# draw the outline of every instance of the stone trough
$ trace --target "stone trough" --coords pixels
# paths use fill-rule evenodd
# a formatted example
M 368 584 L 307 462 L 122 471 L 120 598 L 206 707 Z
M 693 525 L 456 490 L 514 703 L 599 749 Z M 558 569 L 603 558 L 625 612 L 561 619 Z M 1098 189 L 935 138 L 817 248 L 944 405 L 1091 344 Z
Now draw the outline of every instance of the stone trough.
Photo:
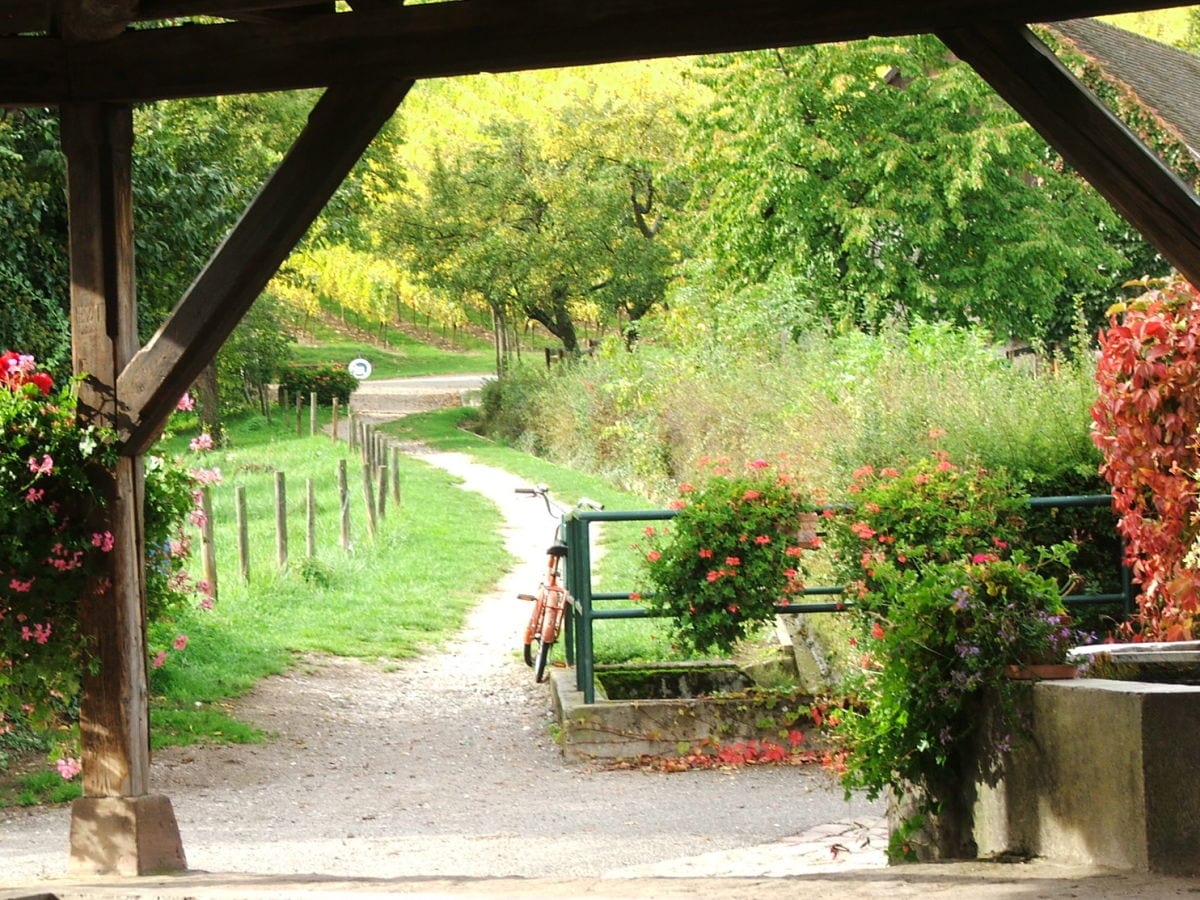
M 789 732 L 798 728 L 811 741 L 810 694 L 758 688 L 747 673 L 731 665 L 699 662 L 632 666 L 597 667 L 596 703 L 585 704 L 575 682 L 575 670 L 557 669 L 551 671 L 552 697 L 565 757 L 576 761 L 628 759 L 644 756 L 675 756 L 711 744 L 729 745 L 752 740 L 770 741 L 786 746 Z

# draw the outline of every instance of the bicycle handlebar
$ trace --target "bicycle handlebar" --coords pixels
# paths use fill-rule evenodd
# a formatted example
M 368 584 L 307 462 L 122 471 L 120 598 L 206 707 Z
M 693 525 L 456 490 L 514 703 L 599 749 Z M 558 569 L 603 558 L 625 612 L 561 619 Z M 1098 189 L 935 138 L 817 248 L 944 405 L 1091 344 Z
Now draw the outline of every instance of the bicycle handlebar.
M 546 503 L 548 510 L 553 511 L 557 504 L 552 505 L 549 495 L 549 486 L 544 484 L 540 484 L 534 487 L 521 487 L 513 489 L 515 493 L 542 497 Z M 582 496 L 575 505 L 575 509 L 604 510 L 604 504 Z M 560 509 L 557 517 L 561 518 L 565 511 Z

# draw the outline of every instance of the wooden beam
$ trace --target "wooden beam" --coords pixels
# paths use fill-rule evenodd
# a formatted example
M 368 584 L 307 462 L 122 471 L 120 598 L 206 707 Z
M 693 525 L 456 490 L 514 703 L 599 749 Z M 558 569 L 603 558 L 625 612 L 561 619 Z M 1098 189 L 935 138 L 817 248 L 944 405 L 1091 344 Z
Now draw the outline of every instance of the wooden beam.
M 62 142 L 68 166 L 72 346 L 74 371 L 88 373 L 80 388 L 80 416 L 83 421 L 108 426 L 115 422 L 119 403 L 113 388 L 118 374 L 138 348 L 134 286 L 131 180 L 132 110 L 127 107 L 69 105 L 61 110 Z M 123 458 L 115 471 L 95 473 L 106 481 L 107 507 L 99 512 L 97 531 L 110 530 L 115 540 L 105 576 L 81 601 L 81 618 L 98 670 L 85 669 L 81 713 L 84 792 L 91 797 L 139 796 L 147 791 L 149 766 L 144 605 L 142 506 L 143 481 L 140 459 Z
M 585 0 L 551 3 L 540 0 L 457 0 L 413 6 L 397 6 L 309 17 L 277 26 L 237 22 L 130 30 L 108 41 L 63 49 L 57 42 L 30 46 L 30 38 L 0 39 L 0 103 L 55 104 L 72 100 L 136 101 L 317 87 L 341 83 L 451 76 L 487 71 L 513 71 L 677 55 L 861 39 L 869 36 L 935 32 L 978 23 L 1046 21 L 1164 7 L 1162 0 L 918 0 L 906 3 L 859 0 L 831 3 L 808 0 L 740 0 L 734 11 L 728 0 Z M 40 89 L 9 61 L 9 53 L 46 74 Z
M 307 125 L 284 160 L 263 187 L 159 331 L 119 375 L 116 391 L 124 406 L 119 428 L 127 453 L 143 452 L 155 440 L 179 399 L 216 353 L 353 167 L 380 128 L 387 122 L 411 87 L 412 82 L 388 82 L 369 89 L 333 87 L 316 103 Z
M 136 16 L 137 0 L 54 0 L 57 6 L 56 22 L 58 33 L 67 42 L 108 40 L 121 33 Z
M 951 50 L 973 67 L 1015 109 L 1190 281 L 1200 284 L 1200 198 L 1086 88 L 1027 27 L 1011 25 L 991 25 L 959 29 L 938 34 Z

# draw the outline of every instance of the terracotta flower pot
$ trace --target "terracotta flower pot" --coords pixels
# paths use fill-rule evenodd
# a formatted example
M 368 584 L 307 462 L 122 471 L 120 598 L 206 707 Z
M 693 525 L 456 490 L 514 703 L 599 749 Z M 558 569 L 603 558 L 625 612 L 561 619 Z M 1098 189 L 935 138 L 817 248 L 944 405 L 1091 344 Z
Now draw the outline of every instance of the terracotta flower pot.
M 1005 676 L 1014 680 L 1051 680 L 1072 679 L 1078 676 L 1079 669 L 1077 665 L 1069 663 L 1054 663 L 1050 664 L 1016 664 L 1005 666 Z

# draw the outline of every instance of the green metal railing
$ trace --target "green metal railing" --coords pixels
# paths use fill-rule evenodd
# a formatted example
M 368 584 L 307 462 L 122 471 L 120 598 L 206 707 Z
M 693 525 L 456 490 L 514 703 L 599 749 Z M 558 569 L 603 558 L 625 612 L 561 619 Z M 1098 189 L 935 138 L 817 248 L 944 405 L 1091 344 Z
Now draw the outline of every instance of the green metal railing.
M 575 666 L 577 688 L 582 692 L 585 704 L 595 703 L 594 622 L 607 620 L 664 617 L 644 608 L 596 608 L 597 602 L 631 599 L 629 592 L 594 592 L 592 586 L 590 525 L 594 522 L 622 522 L 668 520 L 678 514 L 673 510 L 612 511 L 575 510 L 564 518 L 564 540 L 568 548 L 565 572 L 566 586 L 572 600 L 565 630 L 565 645 L 568 664 Z M 1071 606 L 1121 603 L 1125 616 L 1133 610 L 1133 588 L 1129 570 L 1121 565 L 1121 592 L 1073 595 L 1066 599 Z M 1112 501 L 1110 495 L 1089 495 L 1030 498 L 1031 509 L 1053 509 L 1110 506 Z M 808 602 L 776 605 L 776 612 L 782 614 L 802 614 L 844 612 L 851 604 L 837 599 L 831 602 Z M 825 597 L 842 595 L 843 588 L 838 586 L 816 586 L 803 589 L 804 596 Z

